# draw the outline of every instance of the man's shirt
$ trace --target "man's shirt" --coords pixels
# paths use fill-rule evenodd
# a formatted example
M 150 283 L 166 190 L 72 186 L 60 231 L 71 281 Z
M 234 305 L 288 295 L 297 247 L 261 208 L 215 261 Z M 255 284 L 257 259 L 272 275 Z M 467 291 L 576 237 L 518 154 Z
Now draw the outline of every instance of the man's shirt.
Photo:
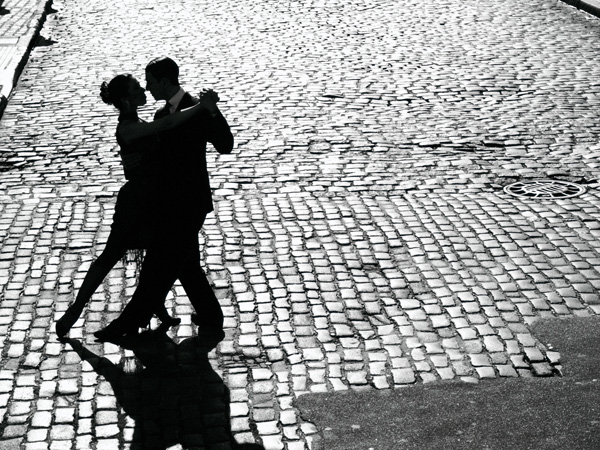
M 185 92 L 183 88 L 180 88 L 179 90 L 168 102 L 170 106 L 169 111 L 171 114 L 177 111 L 179 104 L 184 96 Z

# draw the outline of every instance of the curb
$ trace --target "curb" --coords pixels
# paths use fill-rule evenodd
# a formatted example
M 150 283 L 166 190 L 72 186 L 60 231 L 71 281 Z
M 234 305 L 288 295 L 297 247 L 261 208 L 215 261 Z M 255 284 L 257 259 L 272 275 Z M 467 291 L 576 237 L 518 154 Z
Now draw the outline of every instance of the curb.
M 575 7 L 576 8 L 586 12 L 597 17 L 600 17 L 600 0 L 562 0 L 563 2 Z
M 27 25 L 27 29 L 25 33 L 20 36 L 15 37 L 5 36 L 0 37 L 0 119 L 1 119 L 10 97 L 25 66 L 45 21 L 47 14 L 51 10 L 52 0 L 40 1 L 31 15 L 32 17 Z

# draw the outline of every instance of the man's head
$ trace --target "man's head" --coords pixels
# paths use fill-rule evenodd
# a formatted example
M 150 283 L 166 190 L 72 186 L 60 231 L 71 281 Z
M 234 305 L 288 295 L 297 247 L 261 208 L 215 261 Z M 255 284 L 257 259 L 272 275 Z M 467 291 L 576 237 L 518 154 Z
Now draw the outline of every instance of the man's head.
M 161 57 L 153 60 L 146 66 L 146 88 L 156 100 L 169 100 L 179 90 L 180 86 L 178 78 L 179 74 L 179 69 L 176 63 L 171 59 L 167 57 Z

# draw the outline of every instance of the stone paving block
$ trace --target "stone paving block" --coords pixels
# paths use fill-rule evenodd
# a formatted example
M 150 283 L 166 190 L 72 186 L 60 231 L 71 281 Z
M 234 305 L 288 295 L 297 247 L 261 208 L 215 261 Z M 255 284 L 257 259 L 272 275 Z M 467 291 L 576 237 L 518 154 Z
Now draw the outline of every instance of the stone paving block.
M 505 364 L 503 365 L 497 365 L 496 368 L 497 369 L 500 376 L 501 377 L 517 377 L 518 375 L 517 371 L 511 366 L 513 365 Z
M 413 370 L 409 368 L 403 369 L 393 369 L 392 372 L 393 379 L 395 384 L 403 385 L 404 384 L 411 384 L 416 382 L 416 378 L 415 374 Z
M 532 367 L 533 371 L 536 376 L 552 376 L 553 372 L 552 366 L 546 362 L 538 363 L 533 362 Z
M 492 367 L 477 367 L 476 369 L 478 376 L 482 379 L 491 379 L 496 378 L 497 375 Z

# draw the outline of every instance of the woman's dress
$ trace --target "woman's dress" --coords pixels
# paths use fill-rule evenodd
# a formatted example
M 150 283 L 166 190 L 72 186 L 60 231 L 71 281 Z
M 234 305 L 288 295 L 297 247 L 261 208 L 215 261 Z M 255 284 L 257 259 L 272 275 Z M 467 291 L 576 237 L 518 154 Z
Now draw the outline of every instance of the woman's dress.
M 119 127 L 128 122 L 140 122 L 136 113 L 121 113 L 119 117 L 119 124 L 117 128 L 117 136 L 126 182 L 119 191 L 111 228 L 114 235 L 120 239 L 126 249 L 132 251 L 137 261 L 142 255 L 138 250 L 146 249 L 153 236 L 157 224 L 158 178 L 160 163 L 158 155 L 158 139 L 154 136 L 138 139 L 130 143 L 126 143 L 119 136 Z

